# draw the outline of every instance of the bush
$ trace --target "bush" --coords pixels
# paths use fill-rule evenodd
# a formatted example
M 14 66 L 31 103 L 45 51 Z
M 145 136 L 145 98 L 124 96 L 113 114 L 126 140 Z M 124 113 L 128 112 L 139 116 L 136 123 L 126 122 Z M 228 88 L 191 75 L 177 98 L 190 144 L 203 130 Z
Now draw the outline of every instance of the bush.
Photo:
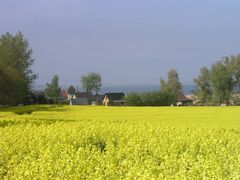
M 128 94 L 125 98 L 125 105 L 130 106 L 168 106 L 172 104 L 175 104 L 177 99 L 176 95 L 173 94 L 169 92 L 163 91 L 159 91 L 161 92 L 156 92 L 138 93 L 132 93 Z

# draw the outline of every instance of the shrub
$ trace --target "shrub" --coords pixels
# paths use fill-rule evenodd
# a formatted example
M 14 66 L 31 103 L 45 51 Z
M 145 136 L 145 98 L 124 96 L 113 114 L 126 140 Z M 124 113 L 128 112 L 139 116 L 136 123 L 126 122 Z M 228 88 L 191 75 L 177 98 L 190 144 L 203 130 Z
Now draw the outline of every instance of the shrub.
M 156 92 L 138 93 L 132 93 L 128 94 L 125 98 L 125 105 L 130 106 L 168 106 L 176 103 L 176 95 L 173 94 L 169 92 L 163 91 L 159 91 L 161 92 Z

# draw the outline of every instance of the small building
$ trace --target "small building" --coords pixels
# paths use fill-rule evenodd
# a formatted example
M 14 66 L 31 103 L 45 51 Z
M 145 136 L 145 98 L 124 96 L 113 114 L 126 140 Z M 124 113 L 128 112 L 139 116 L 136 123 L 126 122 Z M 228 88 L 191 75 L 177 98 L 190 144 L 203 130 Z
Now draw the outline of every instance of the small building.
M 102 95 L 92 95 L 92 93 L 90 92 L 79 92 L 75 93 L 70 101 L 70 105 L 96 105 L 101 104 L 102 100 L 104 96 Z
M 119 93 L 107 93 L 104 95 L 103 102 L 102 100 L 103 105 L 108 106 L 113 105 L 118 106 L 122 106 L 124 104 L 124 100 L 125 94 L 121 92 Z
M 70 101 L 70 105 L 89 105 L 88 102 L 87 98 L 77 98 L 75 99 L 71 99 Z
M 180 93 L 177 93 L 177 102 L 178 100 L 177 105 L 179 106 L 191 104 L 193 103 L 193 100 L 189 98 L 187 98 L 182 92 L 178 92 Z
M 65 90 L 61 90 L 60 93 L 60 100 L 62 101 L 69 100 L 68 97 L 69 97 L 67 91 Z

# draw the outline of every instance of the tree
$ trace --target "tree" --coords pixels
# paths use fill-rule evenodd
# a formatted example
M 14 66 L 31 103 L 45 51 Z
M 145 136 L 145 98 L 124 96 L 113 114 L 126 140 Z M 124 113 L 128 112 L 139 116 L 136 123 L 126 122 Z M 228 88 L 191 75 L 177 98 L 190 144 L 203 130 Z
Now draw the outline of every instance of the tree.
M 240 54 L 236 56 L 233 55 L 229 57 L 224 57 L 222 61 L 223 63 L 227 68 L 232 75 L 232 76 L 234 83 L 234 89 L 239 91 L 240 89 Z
M 100 90 L 101 85 L 102 87 L 101 80 L 101 75 L 98 73 L 92 73 L 94 72 L 87 74 L 86 76 L 82 76 L 81 78 L 81 82 L 83 89 L 84 89 L 88 92 L 91 92 L 92 94 L 92 91 L 95 91 L 97 95 Z
M 229 104 L 229 100 L 231 96 L 232 90 L 233 92 L 234 83 L 233 78 L 231 73 L 228 69 L 223 63 L 222 61 L 218 61 L 212 66 L 210 78 L 212 86 L 213 92 L 213 97 L 216 102 L 220 105 L 223 101 L 224 102 L 228 105 Z
M 171 69 L 168 73 L 168 79 L 166 83 L 161 77 L 160 81 L 161 91 L 167 91 L 165 92 L 169 91 L 174 94 L 176 94 L 182 90 L 182 85 L 180 81 L 179 82 L 179 77 L 177 71 L 175 69 Z
M 68 93 L 69 94 L 73 96 L 76 91 L 76 90 L 72 84 L 71 87 L 70 85 L 67 91 Z
M 0 86 L 1 84 L 0 93 L 0 103 L 2 104 L 15 105 L 21 103 L 27 103 L 29 95 L 32 90 L 32 85 L 33 81 L 37 78 L 37 74 L 36 76 L 31 69 L 32 64 L 33 66 L 34 60 L 32 57 L 32 50 L 29 45 L 28 40 L 24 38 L 23 33 L 19 32 L 14 35 L 7 33 L 3 34 L 0 38 Z
M 160 78 L 160 85 L 161 91 L 168 91 L 169 89 L 168 83 L 162 78 Z
M 162 91 L 158 92 L 154 92 L 138 93 L 129 93 L 125 98 L 125 104 L 129 106 L 168 106 L 172 104 L 176 103 L 177 99 L 176 100 L 176 95 L 166 91 Z
M 143 106 L 143 103 L 141 98 L 141 94 L 139 93 L 129 93 L 128 95 L 124 97 L 125 103 L 127 106 Z
M 194 80 L 194 82 L 196 86 L 196 91 L 195 89 L 194 94 L 198 97 L 196 98 L 204 104 L 206 104 L 211 99 L 212 95 L 212 91 L 210 79 L 210 72 L 208 68 L 206 67 L 202 67 L 200 71 L 200 74 L 197 79 L 196 77 Z
M 0 104 L 5 105 L 16 105 L 24 101 L 27 96 L 27 92 L 26 83 L 20 73 L 15 69 L 11 67 L 4 65 L 1 61 L 0 64 Z
M 59 78 L 56 74 L 52 79 L 51 84 L 47 83 L 47 89 L 46 87 L 45 92 L 47 96 L 47 97 L 55 103 L 59 102 L 60 92 L 59 82 Z

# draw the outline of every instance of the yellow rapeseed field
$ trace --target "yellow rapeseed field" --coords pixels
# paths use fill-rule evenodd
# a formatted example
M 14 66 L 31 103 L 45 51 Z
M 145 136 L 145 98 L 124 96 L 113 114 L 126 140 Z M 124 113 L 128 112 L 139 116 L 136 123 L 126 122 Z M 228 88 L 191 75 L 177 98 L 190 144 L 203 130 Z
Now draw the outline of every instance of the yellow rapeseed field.
M 0 109 L 0 179 L 125 179 L 131 179 L 135 178 L 144 179 L 204 179 L 240 179 L 240 107 L 128 107 L 56 106 L 29 106 L 4 109 Z

